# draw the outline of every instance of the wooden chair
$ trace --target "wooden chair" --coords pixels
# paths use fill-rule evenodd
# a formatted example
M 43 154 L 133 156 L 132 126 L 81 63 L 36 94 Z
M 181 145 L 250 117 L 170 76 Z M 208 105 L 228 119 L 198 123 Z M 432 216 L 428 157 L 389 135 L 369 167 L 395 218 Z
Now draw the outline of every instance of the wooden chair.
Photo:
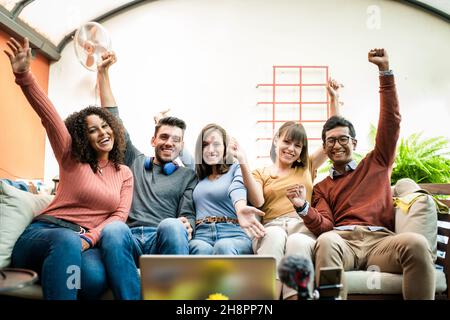
M 438 256 L 436 262 L 436 264 L 442 267 L 446 276 L 447 284 L 447 290 L 446 294 L 438 295 L 437 294 L 436 299 L 446 299 L 450 300 L 450 248 L 449 244 L 450 234 L 450 214 L 444 214 L 438 213 L 438 244 L 437 242 Z M 433 195 L 444 195 L 450 197 L 450 183 L 445 184 L 419 184 L 419 186 Z M 450 198 L 439 201 L 450 207 Z

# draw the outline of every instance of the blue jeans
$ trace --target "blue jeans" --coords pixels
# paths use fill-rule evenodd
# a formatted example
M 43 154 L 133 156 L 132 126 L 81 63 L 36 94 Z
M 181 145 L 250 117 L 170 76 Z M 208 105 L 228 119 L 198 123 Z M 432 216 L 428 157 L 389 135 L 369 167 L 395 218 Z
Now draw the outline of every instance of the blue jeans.
M 252 242 L 251 240 L 239 225 L 231 223 L 203 223 L 198 225 L 196 229 L 194 238 L 189 242 L 190 253 L 198 255 L 202 254 L 207 255 L 219 254 L 228 255 L 253 254 L 252 246 Z
M 100 249 L 96 247 L 82 252 L 81 240 L 77 233 L 69 229 L 60 227 L 51 223 L 39 221 L 30 224 L 16 242 L 12 255 L 12 267 L 32 269 L 38 272 L 43 290 L 44 299 L 73 300 L 78 298 L 87 299 L 98 299 L 106 289 L 107 285 L 105 268 L 101 260 Z
M 115 267 L 107 269 L 107 277 L 116 299 L 130 299 L 134 300 L 141 299 L 141 292 L 140 279 L 137 267 L 139 264 L 139 257 L 143 254 L 189 254 L 189 250 L 188 235 L 187 231 L 179 219 L 172 218 L 168 218 L 161 221 L 158 227 L 137 227 L 129 228 L 125 223 L 119 222 L 114 222 L 107 225 L 102 231 L 101 239 L 102 257 L 106 265 Z

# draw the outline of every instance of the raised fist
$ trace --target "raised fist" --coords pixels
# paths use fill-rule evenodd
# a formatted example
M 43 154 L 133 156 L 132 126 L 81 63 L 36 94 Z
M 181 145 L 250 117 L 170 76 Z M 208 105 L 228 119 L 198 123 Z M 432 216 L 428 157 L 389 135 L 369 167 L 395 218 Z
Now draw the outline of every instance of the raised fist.
M 370 50 L 368 54 L 368 61 L 374 64 L 377 65 L 380 71 L 385 71 L 389 70 L 389 60 L 387 52 L 385 49 L 381 48 L 382 49 L 374 49 Z
M 117 61 L 117 58 L 114 52 L 112 51 L 106 51 L 101 55 L 102 60 L 98 65 L 97 67 L 99 72 L 101 72 L 108 71 L 109 67 Z
M 331 98 L 339 99 L 339 89 L 344 86 L 343 85 L 339 83 L 334 79 L 330 78 L 327 85 L 327 90 Z

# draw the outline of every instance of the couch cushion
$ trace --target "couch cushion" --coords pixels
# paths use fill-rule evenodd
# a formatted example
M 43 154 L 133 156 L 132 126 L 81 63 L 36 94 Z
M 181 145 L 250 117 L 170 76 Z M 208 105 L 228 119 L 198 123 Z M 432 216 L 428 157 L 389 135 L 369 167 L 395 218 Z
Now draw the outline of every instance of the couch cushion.
M 46 195 L 38 195 L 23 191 L 11 186 L 3 181 L 0 181 L 0 268 L 7 267 L 11 261 L 11 254 L 16 241 L 24 230 L 36 215 L 50 203 L 54 196 Z
M 432 197 L 424 192 L 413 180 L 407 178 L 405 179 L 401 179 L 395 184 L 393 192 L 394 200 L 397 204 L 395 215 L 395 233 L 412 232 L 421 234 L 427 239 L 432 253 L 433 261 L 435 261 L 437 256 L 437 211 L 435 203 Z
M 32 285 L 26 286 L 22 288 L 18 289 L 1 292 L 2 295 L 10 296 L 25 299 L 41 300 L 44 299 L 43 296 L 42 287 L 38 284 L 34 284 Z M 112 300 L 114 299 L 112 291 L 108 289 L 104 292 L 100 298 L 102 300 Z
M 32 284 L 19 289 L 15 289 L 11 290 L 3 291 L 0 293 L 3 295 L 21 298 L 26 299 L 40 300 L 43 299 L 42 287 L 40 285 L 36 284 Z
M 346 271 L 345 273 L 348 289 L 348 294 L 402 294 L 403 275 L 397 274 L 384 272 L 370 271 L 359 270 L 357 271 Z M 447 288 L 447 282 L 445 278 L 445 273 L 441 270 L 436 269 L 436 293 L 443 293 Z
M 403 276 L 400 274 L 384 273 L 386 272 L 366 271 L 361 270 L 357 271 L 346 271 L 345 273 L 348 290 L 348 294 L 402 294 L 402 284 Z M 436 293 L 442 293 L 446 291 L 447 285 L 444 271 L 436 269 Z
M 38 282 L 33 284 L 29 285 L 19 289 L 9 290 L 0 292 L 0 295 L 15 297 L 23 299 L 44 300 L 43 294 L 42 287 Z M 105 292 L 101 295 L 100 300 L 114 300 L 114 298 L 112 290 L 108 288 Z M 140 269 L 138 269 L 138 273 L 140 274 Z

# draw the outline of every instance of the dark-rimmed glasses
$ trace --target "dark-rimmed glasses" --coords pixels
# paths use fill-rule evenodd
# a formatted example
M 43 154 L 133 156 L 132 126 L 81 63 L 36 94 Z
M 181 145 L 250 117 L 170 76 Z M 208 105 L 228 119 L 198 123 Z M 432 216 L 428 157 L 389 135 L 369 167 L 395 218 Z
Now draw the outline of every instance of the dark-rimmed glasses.
M 327 138 L 325 141 L 326 146 L 329 147 L 334 147 L 334 146 L 337 140 L 341 146 L 344 146 L 348 144 L 350 140 L 351 139 L 355 139 L 350 136 L 346 135 L 344 135 L 336 138 L 334 137 Z

